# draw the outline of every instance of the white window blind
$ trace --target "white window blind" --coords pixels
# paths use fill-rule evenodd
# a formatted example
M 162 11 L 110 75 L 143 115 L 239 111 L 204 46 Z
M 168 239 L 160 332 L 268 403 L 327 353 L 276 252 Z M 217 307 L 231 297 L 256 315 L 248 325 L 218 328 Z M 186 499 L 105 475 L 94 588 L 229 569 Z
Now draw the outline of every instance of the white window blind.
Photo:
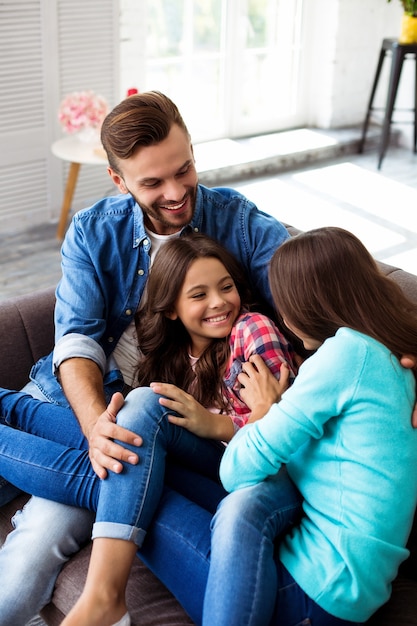
M 91 89 L 105 96 L 112 107 L 119 98 L 119 25 L 118 2 L 114 0 L 3 0 L 0 4 L 0 171 L 0 227 L 3 232 L 16 228 L 20 229 L 58 218 L 65 185 L 68 166 L 52 155 L 50 148 L 52 142 L 63 135 L 57 119 L 58 106 L 62 97 L 73 91 Z M 111 184 L 104 167 L 82 166 L 73 207 L 79 208 L 102 196 Z
M 5 0 L 0 5 L 0 207 L 0 217 L 2 230 L 16 223 L 31 222 L 30 214 L 36 221 L 45 211 L 48 196 L 47 183 L 47 162 L 45 151 L 44 133 L 46 124 L 45 114 L 44 78 L 42 36 L 42 19 L 41 2 L 37 0 Z

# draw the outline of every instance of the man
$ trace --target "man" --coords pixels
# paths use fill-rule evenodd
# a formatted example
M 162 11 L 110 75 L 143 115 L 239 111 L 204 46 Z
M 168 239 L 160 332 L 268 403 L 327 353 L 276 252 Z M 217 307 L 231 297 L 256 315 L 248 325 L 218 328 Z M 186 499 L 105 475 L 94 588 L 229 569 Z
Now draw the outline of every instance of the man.
M 115 439 L 135 445 L 141 444 L 136 435 L 118 426 L 115 422 L 118 406 L 108 405 L 115 390 L 133 387 L 139 337 L 135 337 L 134 316 L 144 291 L 153 255 L 164 242 L 191 230 L 208 234 L 227 247 L 245 268 L 256 295 L 270 307 L 272 302 L 268 284 L 267 266 L 274 251 L 288 236 L 286 229 L 272 217 L 259 211 L 253 204 L 238 192 L 225 188 L 211 190 L 199 185 L 189 134 L 176 106 L 165 96 L 156 91 L 128 97 L 107 116 L 102 128 L 102 141 L 109 160 L 108 172 L 122 195 L 103 199 L 92 207 L 76 214 L 65 238 L 62 249 L 62 278 L 58 286 L 55 315 L 56 341 L 54 352 L 36 364 L 26 391 L 39 398 L 71 407 L 88 442 L 91 462 L 97 474 L 104 479 L 108 471 L 121 472 L 123 462 L 135 463 L 139 457 L 111 441 Z M 0 626 L 22 626 L 48 602 L 61 566 L 90 537 L 92 516 L 86 511 L 32 497 L 24 510 L 15 517 L 15 529 L 0 552 Z M 21 601 L 21 583 L 25 580 L 25 602 Z

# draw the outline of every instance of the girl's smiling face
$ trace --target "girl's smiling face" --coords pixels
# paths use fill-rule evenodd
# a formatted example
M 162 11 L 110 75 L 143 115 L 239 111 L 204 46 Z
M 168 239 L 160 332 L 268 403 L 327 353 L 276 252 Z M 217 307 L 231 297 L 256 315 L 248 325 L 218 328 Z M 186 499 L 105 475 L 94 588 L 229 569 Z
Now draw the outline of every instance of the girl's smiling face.
M 168 316 L 172 319 L 179 318 L 189 333 L 191 340 L 191 352 L 194 357 L 200 356 L 213 339 L 224 338 L 230 334 L 234 323 L 240 311 L 241 305 L 240 297 L 234 281 L 223 264 L 216 258 L 208 258 L 197 259 L 191 263 L 175 304 L 174 311 Z

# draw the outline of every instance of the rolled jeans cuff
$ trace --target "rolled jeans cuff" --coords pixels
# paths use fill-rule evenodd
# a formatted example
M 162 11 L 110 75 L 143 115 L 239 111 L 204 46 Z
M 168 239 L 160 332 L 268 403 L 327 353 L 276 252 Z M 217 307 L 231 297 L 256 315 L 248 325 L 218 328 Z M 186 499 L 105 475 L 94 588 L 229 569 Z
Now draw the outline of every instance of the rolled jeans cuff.
M 146 535 L 146 530 L 138 528 L 134 526 L 112 522 L 95 522 L 93 526 L 92 539 L 101 538 L 107 538 L 118 539 L 135 542 L 139 549 L 142 545 Z

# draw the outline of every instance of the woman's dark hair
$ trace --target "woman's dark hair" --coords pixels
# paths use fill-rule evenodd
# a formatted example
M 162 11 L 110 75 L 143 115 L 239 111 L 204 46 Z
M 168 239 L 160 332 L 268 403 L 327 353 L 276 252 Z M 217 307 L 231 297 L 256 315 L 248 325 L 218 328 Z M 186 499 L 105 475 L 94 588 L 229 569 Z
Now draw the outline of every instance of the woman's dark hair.
M 202 234 L 191 234 L 169 240 L 157 253 L 148 278 L 144 305 L 139 309 L 136 318 L 139 345 L 142 355 L 138 367 L 138 381 L 140 385 L 148 385 L 153 381 L 172 383 L 189 392 L 205 407 L 216 406 L 222 410 L 228 409 L 223 392 L 223 376 L 230 350 L 228 337 L 221 339 L 214 339 L 200 357 L 193 369 L 189 357 L 190 337 L 180 319 L 171 320 L 168 316 L 173 311 L 190 265 L 197 259 L 216 258 L 223 264 L 233 280 L 240 296 L 242 307 L 249 307 L 251 298 L 245 275 L 236 258 L 214 240 Z
M 291 238 L 278 248 L 270 262 L 269 279 L 275 305 L 282 317 L 309 336 L 322 342 L 343 326 L 351 328 L 368 335 L 381 342 L 398 358 L 405 354 L 417 354 L 417 305 L 408 299 L 398 284 L 382 273 L 371 255 L 357 237 L 342 228 L 328 227 L 309 231 Z
M 101 140 L 106 153 L 110 167 L 120 175 L 119 160 L 130 158 L 139 148 L 154 145 L 166 139 L 173 125 L 178 125 L 189 138 L 189 133 L 176 105 L 165 95 L 157 91 L 151 91 L 130 96 L 118 104 L 106 117 L 101 128 Z

